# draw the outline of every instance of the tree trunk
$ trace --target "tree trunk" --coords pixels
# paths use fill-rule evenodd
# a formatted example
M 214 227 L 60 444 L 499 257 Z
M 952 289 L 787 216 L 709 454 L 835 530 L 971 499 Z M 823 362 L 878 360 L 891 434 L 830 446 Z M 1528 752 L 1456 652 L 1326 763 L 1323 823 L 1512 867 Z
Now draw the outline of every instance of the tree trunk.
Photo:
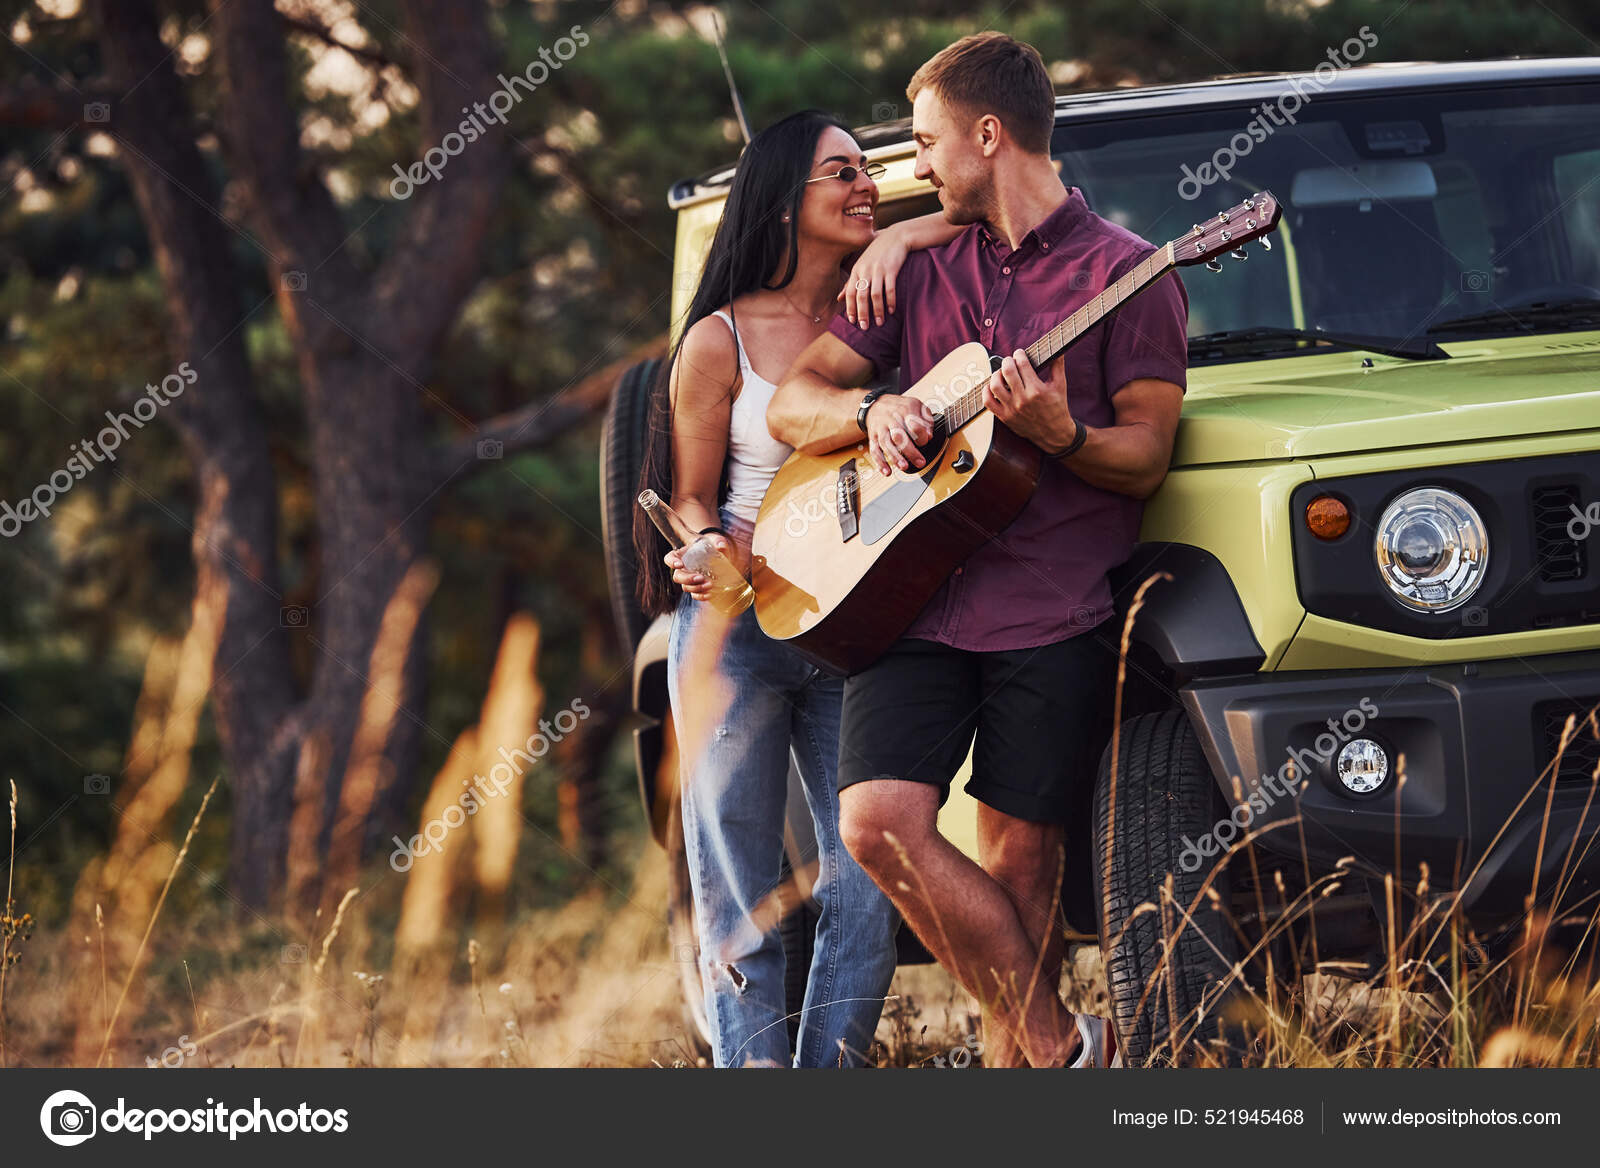
M 620 368 L 648 354 L 643 350 L 592 374 L 554 400 L 538 400 L 433 443 L 422 401 L 432 356 L 478 277 L 481 251 L 507 165 L 505 134 L 487 133 L 452 161 L 448 175 L 379 213 L 398 218 L 376 270 L 359 269 L 344 248 L 353 236 L 322 180 L 302 155 L 284 37 L 286 29 L 336 40 L 319 22 L 277 12 L 273 0 L 209 0 L 206 25 L 217 51 L 221 136 L 232 190 L 242 195 L 249 226 L 228 220 L 169 52 L 154 0 L 89 0 L 106 77 L 0 94 L 0 124 L 79 126 L 86 100 L 110 103 L 108 131 L 116 140 L 161 274 L 174 333 L 174 367 L 187 361 L 195 380 L 166 409 L 194 465 L 198 498 L 192 542 L 198 596 L 215 596 L 225 614 L 213 666 L 212 703 L 233 796 L 230 882 L 240 903 L 263 908 L 285 886 L 293 825 L 294 894 L 313 901 L 351 751 L 382 613 L 424 548 L 435 498 L 478 466 L 477 442 L 492 438 L 508 453 L 546 446 L 602 409 Z M 277 556 L 277 484 L 244 342 L 247 312 L 232 254 L 242 241 L 260 253 L 300 368 L 318 510 L 315 609 L 307 612 L 283 602 Z M 462 107 L 495 91 L 497 63 L 483 5 L 443 0 L 402 0 L 404 65 L 420 94 L 421 153 L 456 129 Z M 400 709 L 383 744 L 383 782 L 372 803 L 375 819 L 405 807 L 421 734 L 427 634 L 423 612 L 400 674 Z M 388 64 L 386 50 L 350 50 Z M 296 683 L 297 664 L 309 677 L 307 697 Z
M 281 878 L 290 802 L 290 754 L 280 743 L 296 699 L 282 621 L 278 566 L 276 484 L 244 344 L 243 312 L 218 192 L 195 143 L 194 126 L 149 0 L 96 0 L 94 13 L 109 76 L 124 97 L 113 104 L 109 129 L 118 142 L 163 280 L 175 331 L 174 356 L 192 367 L 196 380 L 165 410 L 179 431 L 196 472 L 198 500 L 192 542 L 198 593 L 220 592 L 226 596 L 222 633 L 213 667 L 212 703 L 233 789 L 231 881 L 236 895 L 249 906 L 262 906 Z
M 457 468 L 444 468 L 427 435 L 422 399 L 433 353 L 478 276 L 481 248 L 505 170 L 505 143 L 489 134 L 453 160 L 448 177 L 384 213 L 403 216 L 390 252 L 374 274 L 358 271 L 343 247 L 350 236 L 326 188 L 300 155 L 280 19 L 271 0 L 210 0 L 221 61 L 229 161 L 248 193 L 252 220 L 264 240 L 282 314 L 296 350 L 310 434 L 319 528 L 320 576 L 316 606 L 307 626 L 314 663 L 308 707 L 296 731 L 326 741 L 326 795 L 321 837 L 329 841 L 364 693 L 372 683 L 367 669 L 385 606 L 425 547 L 433 502 Z M 411 65 L 421 94 L 422 148 L 434 145 L 456 126 L 461 105 L 490 93 L 494 86 L 494 53 L 481 6 L 466 10 L 442 0 L 406 0 L 406 43 L 417 47 Z M 371 806 L 403 804 L 410 792 L 421 733 L 426 624 L 412 640 L 402 675 L 399 713 L 384 744 L 384 785 Z
M 306 731 L 327 733 L 331 749 L 327 764 L 327 830 L 344 774 L 360 704 L 369 682 L 368 663 L 386 601 L 425 549 L 436 485 L 417 469 L 429 465 L 416 393 L 392 370 L 366 353 L 329 353 L 313 347 L 303 353 L 301 368 L 311 421 L 322 554 L 317 607 L 310 631 L 317 658 Z M 403 676 L 401 707 L 385 749 L 385 773 L 403 783 L 412 782 L 422 726 L 421 703 L 426 627 L 413 639 Z

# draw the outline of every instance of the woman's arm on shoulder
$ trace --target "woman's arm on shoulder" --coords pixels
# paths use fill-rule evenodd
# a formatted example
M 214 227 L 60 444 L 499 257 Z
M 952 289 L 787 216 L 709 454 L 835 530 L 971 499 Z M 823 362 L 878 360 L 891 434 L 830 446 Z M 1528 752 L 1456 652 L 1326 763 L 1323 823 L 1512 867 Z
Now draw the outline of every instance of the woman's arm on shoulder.
M 881 325 L 885 316 L 894 312 L 896 279 L 910 252 L 944 245 L 964 229 L 945 220 L 941 211 L 926 215 L 892 224 L 878 231 L 873 241 L 857 258 L 839 295 L 843 301 L 847 317 L 853 324 L 868 320 Z

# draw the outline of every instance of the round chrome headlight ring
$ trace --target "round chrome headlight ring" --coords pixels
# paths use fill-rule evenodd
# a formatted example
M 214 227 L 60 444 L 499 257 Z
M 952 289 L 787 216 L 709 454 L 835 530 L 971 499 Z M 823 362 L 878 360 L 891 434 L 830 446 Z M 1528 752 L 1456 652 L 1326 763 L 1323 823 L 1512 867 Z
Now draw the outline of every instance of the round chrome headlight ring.
M 1378 572 L 1395 597 L 1412 611 L 1442 614 L 1462 605 L 1481 588 L 1488 566 L 1489 546 L 1487 529 L 1474 507 L 1458 493 L 1443 488 L 1425 487 L 1404 492 L 1387 507 L 1379 520 L 1374 550 Z

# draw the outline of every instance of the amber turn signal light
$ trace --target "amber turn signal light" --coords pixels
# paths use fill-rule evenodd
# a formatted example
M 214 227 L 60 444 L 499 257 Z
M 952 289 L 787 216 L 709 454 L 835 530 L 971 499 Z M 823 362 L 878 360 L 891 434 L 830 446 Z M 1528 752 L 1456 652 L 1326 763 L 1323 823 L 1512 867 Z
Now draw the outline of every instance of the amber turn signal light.
M 1320 495 L 1310 501 L 1306 508 L 1305 517 L 1307 526 L 1311 533 L 1321 540 L 1334 540 L 1345 534 L 1350 527 L 1351 517 L 1348 507 L 1340 500 L 1330 495 Z

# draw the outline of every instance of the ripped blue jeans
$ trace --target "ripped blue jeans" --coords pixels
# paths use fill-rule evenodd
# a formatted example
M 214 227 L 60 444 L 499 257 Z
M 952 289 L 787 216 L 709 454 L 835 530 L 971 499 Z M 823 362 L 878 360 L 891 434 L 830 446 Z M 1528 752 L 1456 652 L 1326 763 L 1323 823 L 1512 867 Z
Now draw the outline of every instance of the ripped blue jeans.
M 711 720 L 705 748 L 682 761 L 685 844 L 697 916 L 702 975 L 717 1067 L 790 1065 L 785 999 L 785 957 L 768 899 L 779 885 L 783 859 L 787 778 L 792 751 L 816 829 L 818 865 L 814 894 L 821 908 L 792 1065 L 806 1067 L 858 1066 L 869 1049 L 896 964 L 894 935 L 899 921 L 889 901 L 843 847 L 839 837 L 838 744 L 843 685 L 760 631 L 753 607 L 734 619 L 717 664 L 732 693 L 727 710 Z M 674 617 L 669 644 L 669 696 L 675 711 L 711 692 L 710 679 L 685 676 L 685 658 L 695 630 L 710 627 L 704 604 L 684 596 Z

